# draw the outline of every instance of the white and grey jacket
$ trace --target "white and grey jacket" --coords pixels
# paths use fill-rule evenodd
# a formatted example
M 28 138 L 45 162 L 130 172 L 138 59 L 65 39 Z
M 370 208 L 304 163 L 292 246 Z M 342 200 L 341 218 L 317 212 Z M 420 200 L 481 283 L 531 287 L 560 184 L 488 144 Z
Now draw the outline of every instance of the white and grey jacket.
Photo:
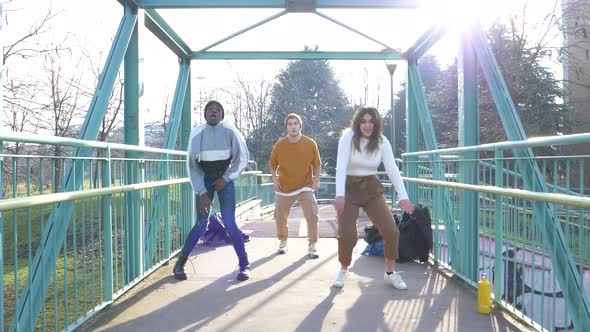
M 237 179 L 247 165 L 249 157 L 249 153 L 243 137 L 234 125 L 226 122 L 220 122 L 215 126 L 211 126 L 206 123 L 192 129 L 188 145 L 187 171 L 194 192 L 198 193 L 202 193 L 206 192 L 204 181 L 205 172 L 199 163 L 206 162 L 214 162 L 227 160 L 231 158 L 231 165 L 222 175 L 223 179 L 227 182 Z

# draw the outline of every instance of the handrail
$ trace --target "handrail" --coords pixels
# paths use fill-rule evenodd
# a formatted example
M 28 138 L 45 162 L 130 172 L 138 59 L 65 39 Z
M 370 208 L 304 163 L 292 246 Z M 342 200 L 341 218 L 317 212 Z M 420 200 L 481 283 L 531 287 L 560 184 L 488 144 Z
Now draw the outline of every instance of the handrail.
M 46 136 L 35 134 L 26 134 L 14 132 L 0 134 L 0 141 L 7 141 L 37 144 L 60 145 L 85 148 L 93 148 L 117 150 L 126 151 L 159 153 L 173 155 L 186 156 L 187 151 L 171 150 L 141 146 L 129 145 L 117 143 L 110 143 L 84 140 L 66 137 Z
M 116 143 L 110 143 L 77 139 L 73 138 L 54 136 L 46 136 L 35 134 L 27 134 L 16 132 L 0 133 L 0 142 L 4 141 L 37 144 L 60 145 L 75 147 L 106 149 L 123 151 L 156 153 L 169 155 L 186 156 L 188 152 L 180 150 L 172 150 L 157 148 L 124 144 Z M 18 155 L 0 154 L 0 157 L 9 157 L 32 158 L 41 156 L 23 155 Z M 46 156 L 48 157 L 62 159 L 76 159 L 76 157 L 62 156 Z M 110 160 L 121 160 L 122 158 L 111 157 Z M 99 159 L 106 160 L 106 158 L 91 158 L 84 158 L 85 159 Z M 158 161 L 177 161 L 173 160 L 158 159 Z M 255 161 L 250 160 L 247 162 L 256 164 Z M 142 158 L 137 160 L 150 160 Z M 131 160 L 128 157 L 124 160 Z
M 573 196 L 562 194 L 538 192 L 534 192 L 525 190 L 508 188 L 503 188 L 492 186 L 486 186 L 466 184 L 455 182 L 451 182 L 434 180 L 430 180 L 415 178 L 403 177 L 403 180 L 416 183 L 429 185 L 440 186 L 455 189 L 474 191 L 491 194 L 495 194 L 524 199 L 540 201 L 578 207 L 585 208 L 590 208 L 590 197 L 585 197 Z
M 189 177 L 183 178 L 134 184 L 101 188 L 67 192 L 39 195 L 20 198 L 16 198 L 0 200 L 0 212 L 8 210 L 27 208 L 34 207 L 42 205 L 59 203 L 74 200 L 114 194 L 147 189 L 185 183 L 189 182 Z
M 498 149 L 507 149 L 522 148 L 537 147 L 551 145 L 556 145 L 577 144 L 590 143 L 590 133 L 584 133 L 580 134 L 576 134 L 560 136 L 542 137 L 530 138 L 526 140 L 518 141 L 508 141 L 497 143 L 491 143 L 474 146 L 449 148 L 436 150 L 412 152 L 402 154 L 403 157 L 425 156 L 439 154 L 437 155 L 456 153 L 460 154 L 468 152 L 491 151 Z

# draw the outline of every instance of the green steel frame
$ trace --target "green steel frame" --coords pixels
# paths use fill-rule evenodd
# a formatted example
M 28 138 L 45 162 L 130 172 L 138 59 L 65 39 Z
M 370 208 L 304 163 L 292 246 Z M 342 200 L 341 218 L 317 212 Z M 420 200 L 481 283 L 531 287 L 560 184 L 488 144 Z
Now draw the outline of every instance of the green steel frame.
M 541 227 L 545 241 L 551 247 L 551 260 L 556 267 L 556 275 L 559 282 L 567 291 L 567 307 L 571 310 L 572 320 L 576 328 L 582 331 L 590 330 L 590 302 L 586 295 L 571 252 L 567 245 L 567 240 L 552 206 L 541 202 L 536 202 L 534 208 L 536 216 L 535 220 Z M 472 42 L 486 80 L 491 91 L 508 139 L 516 141 L 525 140 L 527 137 L 521 123 L 513 101 L 483 30 L 479 25 L 473 25 L 471 30 L 473 34 Z M 547 192 L 547 187 L 543 175 L 534 159 L 534 154 L 530 148 L 513 150 L 514 155 L 519 158 L 518 165 L 519 170 L 523 177 L 526 189 L 534 191 Z
M 19 304 L 12 325 L 12 329 L 18 328 L 27 331 L 32 331 L 42 306 L 42 300 L 46 293 L 53 269 L 51 267 L 55 265 L 57 253 L 64 241 L 67 227 L 72 216 L 73 202 L 64 202 L 57 204 L 48 220 L 48 224 L 42 236 L 42 248 L 39 248 L 32 264 L 34 267 L 33 272 L 21 296 L 22 300 Z M 87 140 L 96 140 L 100 124 L 105 114 L 109 97 L 114 85 L 118 70 L 122 62 L 137 21 L 137 15 L 126 9 L 116 34 L 103 71 L 97 85 L 96 90 L 80 132 L 80 138 Z M 83 169 L 78 164 L 78 167 L 70 167 L 65 174 L 65 185 L 66 191 L 73 191 L 81 188 Z M 89 157 L 89 149 L 77 148 L 74 154 L 77 157 Z
M 124 6 L 124 13 L 80 133 L 80 139 L 95 140 L 117 75 L 124 60 L 125 78 L 125 144 L 141 145 L 141 122 L 139 110 L 139 35 L 144 27 L 152 33 L 179 58 L 179 72 L 170 119 L 163 148 L 186 147 L 190 133 L 191 114 L 190 95 L 190 60 L 225 59 L 346 59 L 407 61 L 407 156 L 404 160 L 404 177 L 418 178 L 418 161 L 419 137 L 421 131 L 428 151 L 438 150 L 437 142 L 419 70 L 419 60 L 441 37 L 447 31 L 443 25 L 434 25 L 403 53 L 316 10 L 328 8 L 388 8 L 411 9 L 420 7 L 418 0 L 311 0 L 305 1 L 271 0 L 118 0 Z M 277 18 L 292 12 L 304 12 L 313 13 L 364 37 L 386 49 L 378 52 L 324 52 L 314 51 L 280 52 L 209 51 L 214 47 Z M 460 87 L 459 104 L 460 147 L 466 148 L 479 144 L 478 122 L 477 79 L 479 65 L 490 87 L 508 137 L 515 142 L 527 139 L 505 83 L 481 27 L 476 23 L 465 29 L 458 76 Z M 284 10 L 253 25 L 247 27 L 197 51 L 192 50 L 156 10 L 174 8 L 275 8 Z M 34 269 L 21 296 L 11 329 L 32 330 L 39 314 L 56 259 L 56 254 L 64 243 L 65 232 L 72 217 L 73 201 L 64 201 L 56 204 L 43 232 L 41 245 L 32 263 Z M 478 190 L 467 192 L 460 196 L 462 220 L 473 220 L 472 224 L 465 222 L 459 231 L 455 221 L 440 155 L 431 152 L 434 181 L 442 181 L 437 190 L 436 211 L 445 216 L 446 236 L 454 269 L 468 280 L 477 280 L 477 254 L 459 255 L 457 242 L 476 250 L 478 210 L 465 208 L 478 201 Z M 567 305 L 576 329 L 590 330 L 590 307 L 564 234 L 550 205 L 541 202 L 534 205 L 534 210 L 546 241 L 551 247 L 552 259 L 560 285 L 567 285 Z M 168 217 L 168 211 L 152 208 L 146 223 L 148 237 L 142 238 L 145 216 L 140 215 L 141 192 L 134 191 L 126 193 L 126 230 L 132 235 L 128 240 L 129 281 L 140 278 L 153 262 L 154 252 L 150 239 L 159 232 L 159 219 Z M 514 154 L 521 158 L 518 165 L 527 190 L 545 192 L 547 187 L 530 148 L 515 149 Z M 80 191 L 85 168 L 75 161 L 65 173 L 65 191 Z M 465 162 L 460 166 L 459 177 L 464 186 L 474 185 L 477 180 L 475 163 Z M 144 182 L 142 167 L 140 161 L 128 161 L 129 166 L 125 186 Z M 412 200 L 417 201 L 418 181 L 409 181 L 408 188 Z M 163 187 L 156 191 L 155 199 L 168 201 L 169 188 Z M 88 157 L 91 150 L 81 145 L 74 152 L 75 157 Z M 126 151 L 126 158 L 139 159 L 143 156 L 139 151 Z M 167 166 L 159 173 L 159 180 L 168 181 L 169 172 Z M 467 159 L 477 159 L 477 150 L 473 150 Z M 108 167 L 104 170 L 103 179 L 110 179 Z M 106 274 L 112 276 L 112 267 L 106 267 Z M 109 203 L 102 213 L 109 215 Z M 435 260 L 441 254 L 435 250 Z M 0 309 L 4 306 L 0 296 Z M 105 222 L 108 226 L 111 221 L 107 218 Z M 165 241 L 171 241 L 167 233 Z
M 0 212 L 0 274 L 2 277 L 4 274 L 4 270 L 3 265 L 4 260 L 2 248 L 4 247 L 3 221 L 2 212 Z M 3 39 L 3 21 L 4 23 L 3 5 L 4 4 L 0 3 L 0 39 L 4 40 Z M 4 69 L 4 59 L 0 59 L 0 82 L 3 86 L 4 80 L 4 75 L 3 77 Z M 0 89 L 0 106 L 3 111 L 4 108 L 4 102 L 3 98 L 4 92 L 3 87 Z M 3 198 L 3 192 L 2 188 L 4 187 L 3 181 L 3 177 L 0 175 L 0 200 L 4 199 Z M 4 313 L 4 296 L 0 296 L 0 313 Z M 3 172 L 4 168 L 3 158 L 0 158 L 0 171 Z M 0 318 L 0 326 L 4 326 L 4 315 L 2 314 Z M 4 153 L 3 152 L 3 143 L 4 142 L 0 141 L 0 154 Z M 0 280 L 0 289 L 4 289 L 4 282 L 3 277 L 1 282 Z
M 479 127 L 478 94 L 477 63 L 475 52 L 472 45 L 470 31 L 466 29 L 463 35 L 463 46 L 460 54 L 458 68 L 458 120 L 459 146 L 479 146 Z M 479 199 L 478 193 L 474 191 L 462 191 L 460 202 L 460 220 L 464 221 L 473 220 L 480 220 L 478 203 Z M 460 166 L 460 182 L 470 184 L 478 184 L 478 154 L 473 152 L 463 156 L 467 161 L 462 162 Z M 461 241 L 468 252 L 476 252 L 479 244 L 479 235 L 478 223 L 474 222 L 464 223 L 460 231 Z M 462 255 L 460 262 L 461 269 L 466 276 L 472 280 L 477 280 L 479 276 L 478 272 L 479 268 L 478 255 Z

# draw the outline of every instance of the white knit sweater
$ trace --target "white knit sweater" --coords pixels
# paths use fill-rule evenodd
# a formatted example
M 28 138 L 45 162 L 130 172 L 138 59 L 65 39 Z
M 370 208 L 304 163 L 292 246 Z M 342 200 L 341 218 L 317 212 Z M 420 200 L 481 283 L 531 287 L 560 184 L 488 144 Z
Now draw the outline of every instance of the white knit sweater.
M 380 164 L 383 163 L 385 170 L 397 193 L 399 200 L 408 199 L 408 196 L 399 171 L 394 159 L 390 142 L 383 135 L 379 148 L 371 153 L 366 151 L 366 147 L 369 141 L 367 138 L 361 137 L 360 142 L 361 152 L 354 149 L 352 141 L 354 131 L 350 130 L 343 134 L 339 141 L 337 159 L 336 182 L 336 196 L 345 196 L 346 175 L 357 176 L 364 176 L 375 175 Z

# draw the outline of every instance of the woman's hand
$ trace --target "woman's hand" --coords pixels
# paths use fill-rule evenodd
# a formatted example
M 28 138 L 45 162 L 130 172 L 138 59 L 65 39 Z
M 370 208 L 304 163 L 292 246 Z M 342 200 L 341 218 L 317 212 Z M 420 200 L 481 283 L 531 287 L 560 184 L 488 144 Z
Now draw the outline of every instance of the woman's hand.
M 337 212 L 337 215 L 340 216 L 344 208 L 345 202 L 345 197 L 343 196 L 337 196 L 334 201 L 334 206 Z
M 413 213 L 414 209 L 413 205 L 412 204 L 408 199 L 404 199 L 399 201 L 399 206 L 402 210 L 411 215 Z

